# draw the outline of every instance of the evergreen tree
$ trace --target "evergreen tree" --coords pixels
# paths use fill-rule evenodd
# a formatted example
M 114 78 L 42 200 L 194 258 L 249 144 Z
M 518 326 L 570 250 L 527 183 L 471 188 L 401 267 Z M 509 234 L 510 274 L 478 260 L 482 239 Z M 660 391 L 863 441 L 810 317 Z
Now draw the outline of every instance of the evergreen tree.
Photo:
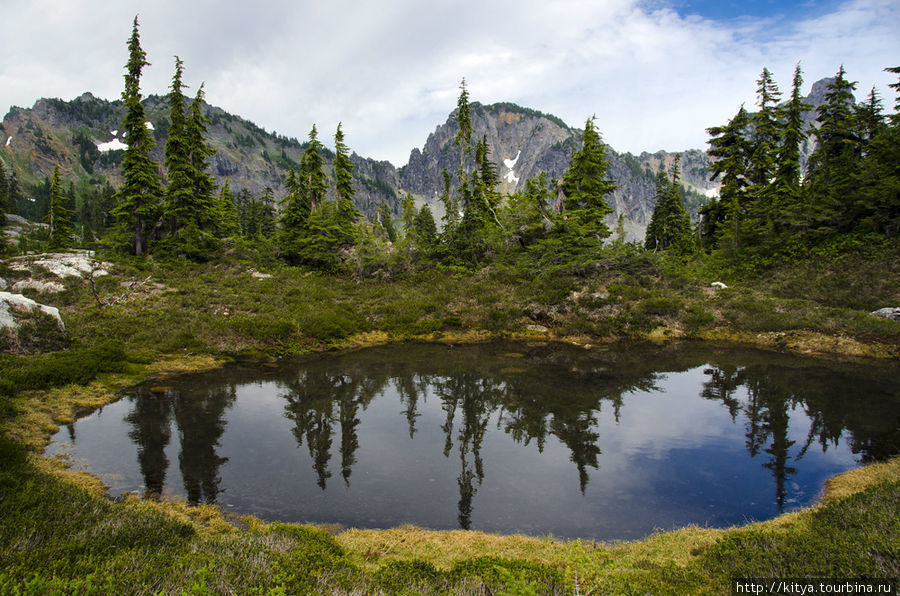
M 27 200 L 21 189 L 21 187 L 18 181 L 18 177 L 14 169 L 10 169 L 7 180 L 7 198 L 8 212 L 20 215 L 24 217 L 27 214 L 26 207 Z
M 477 198 L 480 206 L 484 211 L 484 217 L 488 222 L 493 221 L 502 229 L 503 228 L 496 211 L 501 199 L 501 195 L 497 188 L 500 182 L 497 165 L 490 158 L 490 150 L 488 146 L 486 135 L 484 135 L 476 148 L 476 165 L 478 169 L 475 183 L 474 194 Z
M 804 130 L 803 113 L 812 109 L 812 105 L 804 102 L 801 93 L 801 88 L 803 81 L 800 65 L 796 65 L 792 83 L 791 99 L 784 105 L 780 112 L 783 123 L 783 132 L 782 141 L 777 154 L 777 164 L 775 178 L 775 191 L 781 205 L 795 201 L 799 196 L 801 176 L 800 152 L 801 146 L 806 139 L 806 135 Z
M 873 85 L 866 100 L 856 106 L 856 117 L 859 127 L 859 135 L 863 143 L 869 142 L 885 130 L 885 120 L 883 114 L 883 103 L 874 86 Z
M 408 191 L 401 204 L 401 208 L 402 212 L 401 219 L 403 223 L 404 232 L 408 235 L 412 233 L 414 234 L 414 223 L 417 213 L 415 206 L 413 196 Z
M 437 238 L 437 229 L 432 212 L 428 204 L 424 204 L 415 217 L 414 226 L 415 236 L 420 250 L 427 250 L 436 244 Z
M 657 173 L 654 200 L 654 207 L 651 218 L 645 233 L 645 249 L 656 251 L 665 247 L 660 246 L 660 240 L 662 236 L 662 225 L 664 217 L 665 201 L 669 188 L 669 180 L 664 168 L 661 166 Z
M 751 152 L 748 171 L 748 176 L 752 185 L 750 192 L 754 200 L 763 198 L 775 173 L 778 149 L 781 137 L 781 131 L 777 103 L 781 94 L 771 72 L 764 68 L 757 82 L 757 94 L 759 111 L 752 117 Z
M 479 161 L 487 158 L 486 145 L 478 144 L 474 168 L 473 171 L 473 147 L 472 143 L 473 129 L 469 97 L 465 79 L 461 83 L 456 113 L 458 126 L 458 131 L 455 140 L 459 152 L 460 160 L 457 175 L 457 198 L 450 198 L 449 192 L 444 206 L 463 210 L 461 219 L 456 223 L 454 210 L 447 210 L 448 225 L 445 229 L 445 237 L 454 257 L 470 263 L 479 261 L 488 251 L 489 239 L 485 227 L 489 219 L 488 199 L 485 195 L 486 190 L 480 176 Z
M 348 153 L 348 148 L 344 141 L 344 136 L 339 122 L 335 135 L 335 156 L 333 163 L 335 178 L 335 187 L 337 203 L 337 212 L 338 222 L 343 238 L 343 244 L 355 244 L 356 238 L 355 224 L 360 220 L 361 215 L 353 203 L 354 192 L 352 175 L 353 165 Z
M 391 211 L 386 202 L 382 199 L 380 204 L 376 212 L 376 216 L 389 241 L 393 243 L 397 241 L 397 232 L 392 220 Z
M 193 193 L 194 189 L 188 134 L 188 125 L 185 110 L 185 97 L 182 90 L 183 61 L 175 55 L 175 71 L 168 96 L 168 101 L 170 108 L 170 124 L 165 149 L 165 164 L 167 172 L 167 183 L 165 193 L 165 211 L 169 224 L 170 232 L 175 233 L 179 227 L 194 217 Z
M 140 92 L 140 78 L 143 67 L 148 65 L 145 52 L 141 49 L 137 17 L 134 18 L 132 35 L 128 43 L 129 59 L 126 65 L 125 86 L 122 96 L 126 111 L 126 115 L 122 125 L 127 146 L 122 163 L 122 174 L 124 181 L 118 192 L 118 203 L 115 213 L 120 223 L 122 234 L 133 246 L 136 255 L 147 253 L 148 226 L 156 217 L 161 190 L 157 165 L 151 159 L 149 154 L 154 142 L 145 124 L 146 120 Z
M 323 147 L 317 138 L 316 126 L 314 124 L 309 134 L 309 142 L 304 152 L 301 162 L 298 183 L 304 187 L 308 197 L 311 211 L 324 201 L 327 191 L 327 180 L 323 169 L 325 160 L 322 156 Z
M 352 182 L 352 175 L 353 165 L 348 154 L 348 148 L 345 143 L 341 123 L 339 123 L 335 134 L 335 156 L 333 162 L 335 177 L 335 185 L 336 195 L 339 211 L 346 213 L 348 217 L 354 221 L 359 219 L 359 214 L 354 205 L 352 200 L 355 193 Z
M 513 237 L 523 248 L 529 246 L 544 236 L 547 227 L 551 222 L 548 214 L 550 203 L 555 196 L 556 181 L 548 178 L 543 170 L 539 175 L 528 179 L 523 190 L 517 191 L 509 195 L 502 211 L 502 218 L 505 223 L 505 228 L 509 230 Z
M 894 113 L 888 117 L 893 127 L 900 126 L 900 81 L 888 85 L 895 91 L 896 97 L 895 96 Z M 890 67 L 883 69 L 887 72 L 900 75 L 900 66 L 895 67 Z
M 50 244 L 52 249 L 59 249 L 71 247 L 74 243 L 74 237 L 72 219 L 73 212 L 65 207 L 66 199 L 63 194 L 59 168 L 57 163 L 54 168 L 53 176 L 50 188 L 50 209 L 49 216 Z
M 200 230 L 214 230 L 218 223 L 213 220 L 217 212 L 215 193 L 216 185 L 212 176 L 207 172 L 208 160 L 217 152 L 206 139 L 208 119 L 203 114 L 202 106 L 204 99 L 204 85 L 201 84 L 190 106 L 186 127 L 193 191 L 193 202 L 189 216 Z
M 707 132 L 710 136 L 708 155 L 717 159 L 712 163 L 710 180 L 722 179 L 719 200 L 708 204 L 701 209 L 701 232 L 705 245 L 710 248 L 715 246 L 722 234 L 729 234 L 734 249 L 740 244 L 738 230 L 743 210 L 747 204 L 746 189 L 749 184 L 748 169 L 751 147 L 745 135 L 750 122 L 749 115 L 742 105 L 736 114 L 725 126 L 707 128 Z
M 645 247 L 652 250 L 662 250 L 675 249 L 681 252 L 688 252 L 691 247 L 691 234 L 690 221 L 684 207 L 680 189 L 680 155 L 676 155 L 671 182 L 661 168 L 657 178 L 657 201 L 646 234 Z
M 274 192 L 272 188 L 268 186 L 264 188 L 262 196 L 258 200 L 258 214 L 257 218 L 258 224 L 258 236 L 261 238 L 271 238 L 275 235 L 276 225 L 276 213 L 274 196 Z
M 444 206 L 445 213 L 442 219 L 444 222 L 444 229 L 445 233 L 453 229 L 459 220 L 459 206 L 452 193 L 451 189 L 452 177 L 446 167 L 442 169 L 441 175 L 443 184 L 441 193 L 439 198 Z
M 460 86 L 460 93 L 457 104 L 457 115 L 458 131 L 455 137 L 455 142 L 460 151 L 460 172 L 467 173 L 465 170 L 467 160 L 471 157 L 473 128 L 469 103 L 469 96 L 466 84 L 465 78 L 462 78 Z M 461 185 L 464 180 L 460 180 Z
M 216 219 L 219 223 L 219 227 L 217 231 L 220 237 L 233 237 L 239 235 L 240 231 L 240 220 L 237 208 L 234 201 L 234 195 L 230 189 L 229 179 L 225 179 L 219 194 L 217 207 L 218 213 Z
M 842 65 L 826 92 L 825 101 L 818 109 L 818 120 L 821 126 L 814 133 L 818 140 L 818 145 L 809 162 L 808 189 L 814 210 L 815 226 L 819 235 L 830 235 L 847 226 L 845 199 L 852 194 L 854 183 L 853 179 L 862 151 L 858 124 L 853 106 L 854 102 L 853 91 L 857 85 L 845 78 L 845 71 Z
M 605 158 L 605 147 L 594 125 L 594 116 L 586 120 L 582 147 L 576 151 L 563 178 L 562 187 L 564 198 L 564 211 L 563 216 L 564 226 L 582 240 L 597 245 L 611 233 L 604 221 L 605 216 L 613 212 L 613 208 L 606 203 L 605 197 L 613 192 L 616 188 L 615 184 L 606 178 L 609 165 L 609 161 Z
M 342 262 L 339 251 L 343 243 L 342 231 L 339 225 L 336 213 L 337 209 L 333 202 L 327 202 L 320 205 L 312 211 L 306 223 L 303 231 L 297 236 L 296 241 L 292 248 L 294 252 L 291 256 L 291 261 L 326 271 L 335 271 L 340 268 Z
M 873 131 L 866 148 L 866 154 L 859 166 L 858 174 L 854 177 L 852 215 L 855 227 L 864 232 L 873 232 L 895 238 L 900 235 L 900 82 L 889 85 L 897 91 L 895 113 L 890 116 L 887 124 L 864 127 Z M 873 102 L 870 94 L 866 116 L 871 119 L 877 103 Z M 900 67 L 884 69 L 895 74 L 900 74 Z
M 298 257 L 300 239 L 307 233 L 307 225 L 312 210 L 311 208 L 308 189 L 291 168 L 286 181 L 287 194 L 281 203 L 283 207 L 280 220 L 280 227 L 278 233 L 278 242 L 281 253 L 289 262 L 296 262 Z

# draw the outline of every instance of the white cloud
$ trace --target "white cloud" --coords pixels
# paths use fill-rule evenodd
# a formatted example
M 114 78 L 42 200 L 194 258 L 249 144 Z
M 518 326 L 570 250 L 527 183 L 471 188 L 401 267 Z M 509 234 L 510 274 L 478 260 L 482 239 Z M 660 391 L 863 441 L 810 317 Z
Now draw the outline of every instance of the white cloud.
M 893 80 L 881 71 L 900 56 L 900 10 L 894 0 L 851 0 L 839 5 L 837 12 L 797 24 L 777 19 L 744 19 L 722 22 L 680 16 L 662 2 L 534 0 L 421 4 L 412 0 L 386 0 L 374 3 L 261 0 L 254 2 L 179 1 L 13 0 L 0 23 L 2 111 L 7 104 L 28 105 L 41 96 L 75 97 L 86 90 L 113 100 L 119 96 L 132 17 L 140 12 L 142 44 L 152 65 L 144 71 L 143 93 L 166 93 L 176 53 L 186 62 L 185 81 L 195 89 L 205 79 L 207 100 L 279 133 L 304 139 L 314 122 L 327 145 L 339 120 L 343 122 L 349 145 L 360 154 L 404 164 L 412 147 L 422 145 L 430 132 L 454 109 L 460 78 L 467 78 L 472 101 L 511 101 L 557 115 L 576 127 L 594 113 L 605 140 L 617 149 L 635 152 L 706 146 L 705 128 L 725 122 L 742 102 L 754 104 L 755 80 L 764 65 L 771 69 L 786 92 L 795 62 L 802 61 L 807 84 L 834 73 L 842 62 L 863 93 L 875 83 L 891 106 L 894 98 L 885 85 Z

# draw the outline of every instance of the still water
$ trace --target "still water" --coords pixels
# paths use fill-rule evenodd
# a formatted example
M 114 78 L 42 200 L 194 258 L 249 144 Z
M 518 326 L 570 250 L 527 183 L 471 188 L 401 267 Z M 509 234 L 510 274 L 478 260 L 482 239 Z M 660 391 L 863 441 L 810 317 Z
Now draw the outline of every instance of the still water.
M 241 365 L 134 387 L 120 399 L 59 430 L 47 453 L 68 454 L 75 466 L 100 476 L 114 496 L 130 490 L 149 498 L 183 498 L 192 503 L 215 502 L 230 512 L 255 515 L 268 520 L 342 524 L 348 527 L 384 528 L 408 523 L 423 527 L 600 539 L 630 539 L 690 524 L 724 526 L 764 519 L 814 502 L 829 476 L 900 452 L 900 364 L 864 363 L 820 359 L 706 344 L 616 345 L 588 350 L 566 345 L 499 342 L 477 345 L 402 344 L 304 358 L 275 365 Z

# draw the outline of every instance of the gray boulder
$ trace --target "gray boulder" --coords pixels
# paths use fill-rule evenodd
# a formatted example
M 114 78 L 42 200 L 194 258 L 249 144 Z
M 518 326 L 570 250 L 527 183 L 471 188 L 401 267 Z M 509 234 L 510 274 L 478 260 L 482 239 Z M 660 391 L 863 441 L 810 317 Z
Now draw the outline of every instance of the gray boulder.
M 895 321 L 900 322 L 900 307 L 887 307 L 874 311 L 871 314 L 878 317 L 884 318 Z
M 0 352 L 26 353 L 59 349 L 65 345 L 65 327 L 57 308 L 40 304 L 20 294 L 0 291 Z

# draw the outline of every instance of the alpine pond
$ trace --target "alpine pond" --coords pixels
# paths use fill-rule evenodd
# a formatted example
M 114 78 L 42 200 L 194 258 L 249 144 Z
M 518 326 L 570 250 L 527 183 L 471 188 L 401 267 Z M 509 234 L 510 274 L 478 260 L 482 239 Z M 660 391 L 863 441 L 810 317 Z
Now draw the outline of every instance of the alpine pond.
M 98 475 L 116 496 L 129 490 L 150 498 L 181 498 L 267 519 L 379 528 L 410 524 L 436 529 L 463 529 L 606 540 L 635 538 L 689 524 L 726 526 L 773 517 L 783 511 L 812 504 L 829 476 L 900 452 L 899 365 L 816 358 L 710 344 L 616 344 L 588 349 L 562 344 L 495 342 L 474 345 L 400 344 L 302 358 L 274 365 L 236 364 L 222 370 L 137 386 L 117 401 L 59 430 L 47 452 L 68 453 L 76 466 Z

